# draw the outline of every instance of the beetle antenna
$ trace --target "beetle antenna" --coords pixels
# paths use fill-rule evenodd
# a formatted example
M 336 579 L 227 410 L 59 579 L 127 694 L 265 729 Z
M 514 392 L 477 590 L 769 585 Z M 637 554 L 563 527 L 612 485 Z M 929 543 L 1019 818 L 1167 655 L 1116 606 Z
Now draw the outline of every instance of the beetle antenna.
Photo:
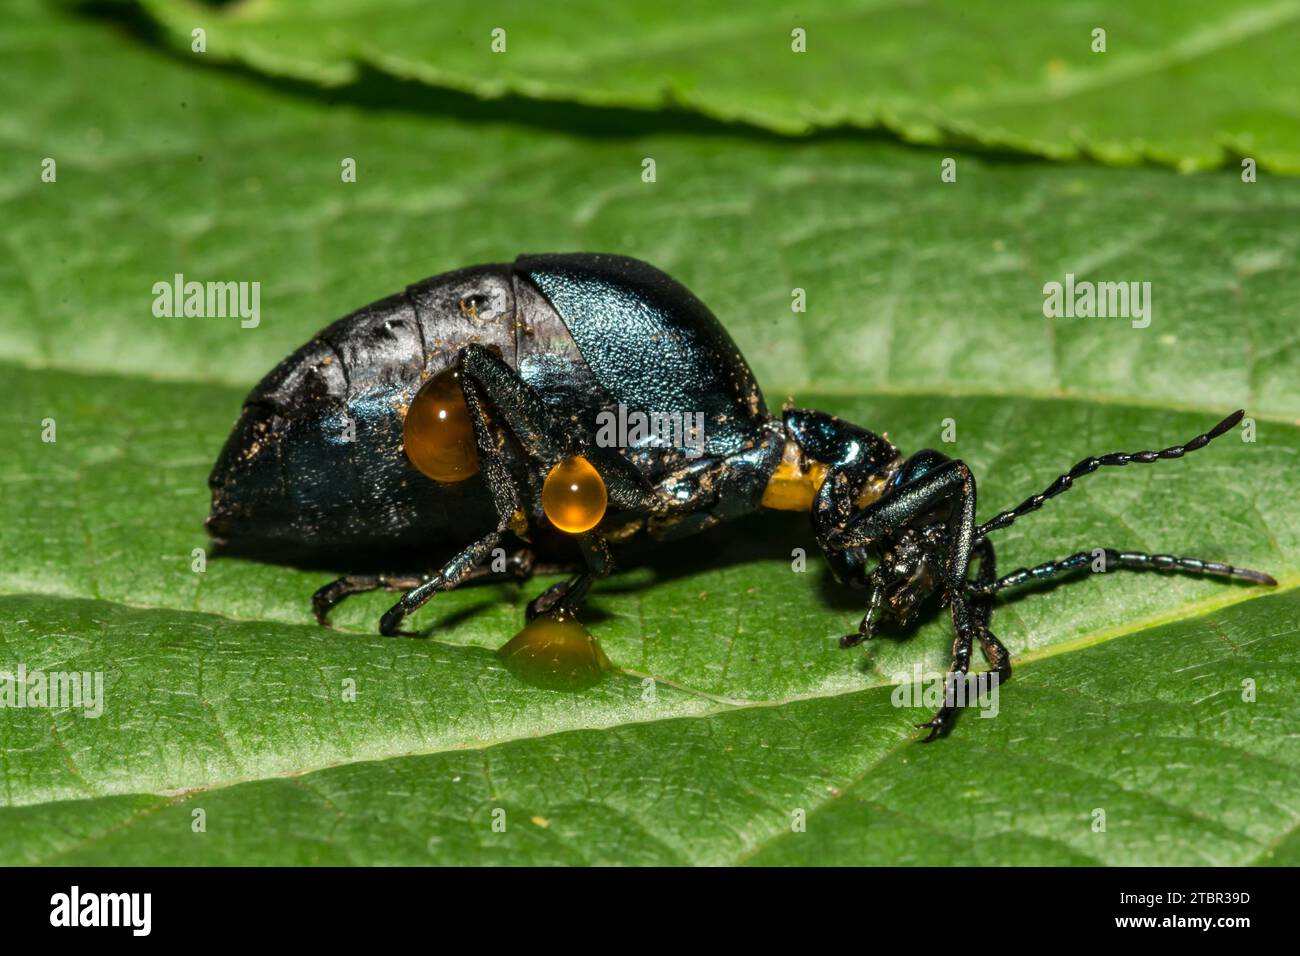
M 1031 581 L 1043 581 L 1062 575 L 1087 570 L 1100 560 L 1103 571 L 1115 566 L 1133 569 L 1191 573 L 1240 579 L 1267 586 L 1277 586 L 1277 581 L 1271 576 L 1262 572 L 1196 558 L 1137 552 L 1127 552 L 1106 548 L 1099 548 L 1091 551 L 1081 551 L 1059 560 L 1042 563 L 1032 568 L 1020 568 L 991 583 L 981 584 L 972 580 L 969 590 L 972 594 L 987 595 Z
M 1082 459 L 1067 473 L 1060 476 L 1042 492 L 1027 499 L 1015 508 L 1001 513 L 975 530 L 976 539 L 1007 527 L 1019 518 L 1039 509 L 1047 501 L 1071 488 L 1075 480 L 1104 466 L 1122 466 L 1132 463 L 1151 463 L 1159 460 L 1180 458 L 1187 453 L 1201 448 L 1230 430 L 1238 424 L 1244 415 L 1244 410 L 1239 409 L 1228 416 L 1207 432 L 1199 435 L 1182 445 L 1177 445 L 1158 451 L 1143 451 L 1135 453 L 1116 452 Z

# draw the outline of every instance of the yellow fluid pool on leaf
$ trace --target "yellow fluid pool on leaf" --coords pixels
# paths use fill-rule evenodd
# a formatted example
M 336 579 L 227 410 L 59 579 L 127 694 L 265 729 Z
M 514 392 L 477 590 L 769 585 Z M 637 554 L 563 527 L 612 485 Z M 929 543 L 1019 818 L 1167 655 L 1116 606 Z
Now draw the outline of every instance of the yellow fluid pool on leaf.
M 497 652 L 509 670 L 527 683 L 552 689 L 577 690 L 592 686 L 600 680 L 604 672 L 615 670 L 596 640 L 578 621 L 570 617 L 544 615 L 531 622 Z

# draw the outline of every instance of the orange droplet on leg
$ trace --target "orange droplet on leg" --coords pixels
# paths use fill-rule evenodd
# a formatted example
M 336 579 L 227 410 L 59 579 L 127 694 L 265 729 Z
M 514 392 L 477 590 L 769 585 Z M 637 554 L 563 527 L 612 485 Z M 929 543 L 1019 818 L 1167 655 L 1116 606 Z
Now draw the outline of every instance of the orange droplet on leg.
M 562 461 L 553 467 L 546 477 L 542 492 L 542 504 L 547 517 L 558 530 L 573 534 L 583 533 L 596 526 L 604 516 L 608 502 L 607 490 L 601 476 L 588 460 L 581 456 L 575 456 Z
M 421 472 L 434 480 L 446 483 L 464 481 L 479 472 L 479 465 L 472 423 L 460 384 L 460 374 L 456 368 L 448 368 L 432 378 L 421 388 L 412 401 L 403 423 L 403 445 L 408 459 Z

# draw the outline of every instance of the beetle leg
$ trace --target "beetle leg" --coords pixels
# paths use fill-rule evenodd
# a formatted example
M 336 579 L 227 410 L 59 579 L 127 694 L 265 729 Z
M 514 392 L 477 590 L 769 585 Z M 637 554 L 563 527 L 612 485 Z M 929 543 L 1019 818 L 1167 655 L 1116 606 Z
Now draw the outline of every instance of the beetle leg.
M 883 611 L 884 599 L 884 587 L 878 572 L 872 574 L 869 580 L 869 589 L 868 608 L 860 622 L 858 630 L 855 634 L 847 635 L 840 638 L 840 647 L 845 648 L 853 647 L 872 637 L 877 623 Z
M 860 463 L 854 471 L 840 469 L 830 475 L 820 488 L 813 510 L 814 530 L 838 579 L 851 582 L 855 569 L 850 561 L 849 548 L 839 542 L 840 529 L 852 525 L 851 511 L 864 482 L 872 473 L 872 462 Z M 869 595 L 867 608 L 856 633 L 840 637 L 840 647 L 853 647 L 872 637 L 885 607 L 885 583 L 878 568 L 868 576 Z M 935 467 L 950 461 L 945 457 L 928 450 L 913 455 L 899 468 L 899 477 L 906 487 L 922 478 Z M 858 517 L 864 516 L 896 492 L 890 491 L 867 509 L 858 513 Z M 913 511 L 899 510 L 904 516 L 900 524 L 925 511 L 925 506 Z
M 986 597 L 975 603 L 979 629 L 978 633 L 986 660 L 1002 682 L 1011 677 L 1010 654 L 991 630 L 992 598 Z M 973 594 L 982 594 L 997 577 L 996 558 L 992 543 L 987 538 L 978 538 L 973 548 L 972 557 L 979 561 L 979 570 L 971 585 Z
M 532 461 L 542 472 L 581 450 L 598 471 L 606 487 L 610 506 L 626 512 L 659 514 L 667 510 L 675 503 L 661 490 L 653 489 L 632 463 L 612 449 L 580 446 L 575 436 L 552 414 L 532 388 L 501 358 L 483 345 L 468 345 L 461 350 L 459 358 L 464 392 L 489 401 L 497 418 L 509 429 Z M 576 537 L 586 565 L 585 570 L 569 581 L 555 585 L 531 602 L 527 611 L 529 620 L 549 611 L 577 612 L 594 582 L 614 569 L 606 538 L 595 529 Z M 475 431 L 481 449 L 486 439 L 479 437 Z
M 953 698 L 956 681 L 965 680 L 975 637 L 988 629 L 983 606 L 973 608 L 968 596 L 966 575 L 974 545 L 976 491 L 974 478 L 967 466 L 959 460 L 942 460 L 933 452 L 921 452 L 905 465 L 902 475 L 915 474 L 850 519 L 842 530 L 829 535 L 831 548 L 844 549 L 861 548 L 895 534 L 910 522 L 944 507 L 949 508 L 947 553 L 942 565 L 942 583 L 945 597 L 949 603 L 955 636 L 952 651 L 952 661 L 945 686 L 946 704 L 928 723 L 919 726 L 930 729 L 926 742 L 932 741 L 949 729 L 958 709 Z M 908 469 L 914 460 L 918 467 Z
M 490 563 L 477 566 L 473 569 L 461 580 L 461 585 L 482 580 L 504 580 L 525 581 L 536 575 L 554 575 L 574 573 L 579 568 L 574 562 L 539 562 L 531 549 L 521 548 L 506 558 L 504 571 L 494 571 Z
M 834 551 L 861 548 L 881 540 L 903 528 L 907 523 L 945 505 L 953 506 L 953 514 L 948 526 L 952 534 L 944 572 L 944 585 L 952 592 L 962 593 L 974 538 L 975 480 L 968 467 L 960 460 L 947 460 L 893 489 L 850 519 L 842 529 L 829 533 L 828 544 Z
M 587 564 L 586 569 L 570 580 L 561 582 L 549 588 L 531 602 L 526 610 L 526 617 L 529 622 L 544 614 L 554 612 L 576 614 L 596 580 L 609 574 L 613 567 L 613 563 L 606 540 L 602 535 L 592 532 L 587 532 L 579 537 L 578 541 Z
M 544 473 L 562 460 L 580 452 L 591 461 L 605 483 L 610 507 L 633 512 L 644 511 L 656 498 L 645 478 L 634 465 L 614 450 L 593 446 L 581 446 L 573 432 L 557 419 L 533 389 L 503 360 L 487 346 L 472 344 L 461 348 L 458 358 L 464 393 L 480 392 L 529 457 Z M 495 444 L 489 432 L 480 438 L 476 424 L 476 439 L 481 454 L 486 443 Z
M 404 617 L 418 609 L 436 593 L 454 588 L 483 563 L 514 523 L 515 516 L 521 509 L 519 497 L 500 448 L 488 424 L 479 390 L 470 375 L 462 375 L 462 388 L 473 429 L 482 472 L 497 514 L 497 525 L 495 529 L 456 555 L 434 575 L 403 595 L 401 599 L 382 616 L 379 631 L 388 636 L 396 634 Z M 492 356 L 486 348 L 477 347 L 486 355 Z M 462 349 L 462 356 L 470 349 Z
M 953 660 L 945 682 L 945 704 L 930 721 L 916 726 L 931 730 L 923 742 L 930 742 L 950 728 L 961 708 L 955 704 L 956 683 L 967 679 L 972 648 L 971 634 L 979 639 L 986 660 L 990 666 L 987 673 L 995 675 L 993 689 L 1011 677 L 1010 654 L 990 628 L 992 602 L 986 598 L 962 602 L 970 619 L 969 627 L 963 628 L 956 623 L 957 610 L 954 603 L 954 624 L 958 632 L 953 648 Z M 987 539 L 979 538 L 972 549 L 972 556 L 979 561 L 979 570 L 975 579 L 970 584 L 977 592 L 996 579 L 996 559 L 992 545 Z M 968 697 L 963 706 L 970 706 L 977 701 Z M 968 693 L 978 693 L 978 684 L 973 691 L 968 689 Z
M 419 585 L 424 578 L 417 575 L 396 576 L 372 574 L 355 574 L 343 576 L 318 589 L 312 596 L 312 605 L 315 618 L 320 625 L 328 626 L 328 616 L 330 611 L 347 596 L 383 588 L 389 590 L 408 590 Z
M 952 660 L 945 681 L 945 704 L 930 720 L 915 726 L 931 731 L 922 741 L 929 743 L 948 731 L 955 720 L 959 708 L 955 702 L 956 684 L 965 680 L 968 672 L 975 626 L 970 619 L 970 607 L 963 601 L 953 601 L 953 618 L 956 635 L 952 648 Z
M 423 605 L 436 593 L 451 589 L 470 578 L 522 512 L 519 494 L 484 411 L 490 403 L 495 417 L 517 440 L 533 466 L 543 471 L 578 451 L 578 440 L 558 423 L 537 394 L 507 363 L 486 346 L 472 344 L 461 349 L 458 358 L 463 392 L 473 427 L 484 480 L 491 494 L 498 519 L 497 528 L 454 557 L 438 573 L 406 593 L 381 619 L 380 633 L 395 634 L 403 618 Z M 587 568 L 574 579 L 553 587 L 529 606 L 576 611 L 596 578 L 608 573 L 612 565 L 603 536 L 593 530 L 578 537 Z M 633 511 L 651 494 L 639 472 L 620 456 L 597 449 L 582 449 L 601 472 L 611 504 Z
M 502 526 L 483 537 L 459 553 L 443 566 L 437 573 L 403 595 L 401 599 L 382 616 L 380 623 L 380 633 L 386 636 L 396 635 L 403 619 L 418 609 L 437 593 L 454 588 L 468 576 L 476 566 L 485 561 L 507 531 L 507 526 Z
M 352 574 L 343 576 L 320 588 L 312 597 L 313 613 L 321 626 L 329 626 L 328 614 L 348 596 L 382 588 L 391 591 L 406 591 L 417 587 L 429 579 L 429 575 Z M 494 570 L 490 562 L 473 567 L 460 581 L 460 585 L 478 581 L 512 580 L 522 582 L 537 574 L 545 575 L 573 573 L 577 568 L 571 563 L 552 563 L 538 562 L 531 548 L 522 548 L 507 556 L 503 571 Z

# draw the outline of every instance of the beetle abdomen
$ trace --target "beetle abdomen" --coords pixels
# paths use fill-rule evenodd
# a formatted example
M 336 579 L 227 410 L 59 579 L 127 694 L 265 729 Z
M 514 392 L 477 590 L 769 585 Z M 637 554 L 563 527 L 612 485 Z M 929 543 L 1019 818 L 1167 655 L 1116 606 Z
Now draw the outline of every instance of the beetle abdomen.
M 516 341 L 513 290 L 508 266 L 496 265 L 463 270 L 426 280 L 336 321 L 286 359 L 254 387 L 209 479 L 214 501 L 207 525 L 214 536 L 237 550 L 293 557 L 418 548 L 435 551 L 463 543 L 493 517 L 481 479 L 443 486 L 423 478 L 410 465 L 402 450 L 402 422 L 405 409 L 424 378 L 453 363 L 460 347 L 470 340 L 495 345 L 513 359 Z

